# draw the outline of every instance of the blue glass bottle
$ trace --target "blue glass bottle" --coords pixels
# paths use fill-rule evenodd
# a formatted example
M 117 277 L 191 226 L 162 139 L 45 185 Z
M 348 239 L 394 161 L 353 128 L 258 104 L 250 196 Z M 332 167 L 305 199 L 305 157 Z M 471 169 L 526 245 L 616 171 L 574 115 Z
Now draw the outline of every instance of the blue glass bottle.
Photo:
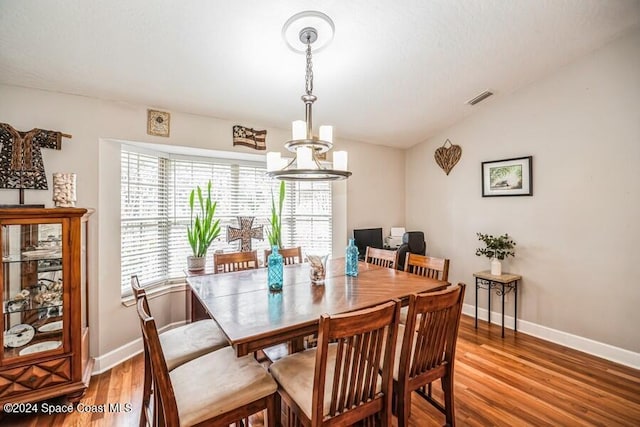
M 345 275 L 350 276 L 356 277 L 358 274 L 358 258 L 359 254 L 357 246 L 355 246 L 355 240 L 353 239 L 349 239 L 349 243 L 346 250 Z
M 268 257 L 267 263 L 268 267 L 268 285 L 270 291 L 281 291 L 283 286 L 283 258 L 278 252 L 278 246 L 273 245 L 272 249 L 272 253 Z

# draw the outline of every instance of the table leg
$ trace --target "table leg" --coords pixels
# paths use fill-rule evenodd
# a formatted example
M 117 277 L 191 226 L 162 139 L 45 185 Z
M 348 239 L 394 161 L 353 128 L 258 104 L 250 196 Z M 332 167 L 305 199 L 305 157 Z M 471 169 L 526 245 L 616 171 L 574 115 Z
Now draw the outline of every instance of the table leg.
M 502 331 L 501 333 L 503 339 L 504 337 L 504 321 L 505 301 L 505 288 L 504 284 L 501 284 L 502 288 L 502 323 Z
M 476 276 L 475 283 L 475 327 L 477 330 L 478 324 L 478 279 Z
M 517 332 L 517 307 L 518 285 L 518 281 L 517 281 L 513 284 L 515 285 L 514 292 L 514 299 L 515 297 L 514 304 L 514 332 Z
M 491 319 L 491 296 L 492 282 L 490 281 L 488 281 L 488 318 L 487 320 L 490 327 L 491 322 L 490 317 Z

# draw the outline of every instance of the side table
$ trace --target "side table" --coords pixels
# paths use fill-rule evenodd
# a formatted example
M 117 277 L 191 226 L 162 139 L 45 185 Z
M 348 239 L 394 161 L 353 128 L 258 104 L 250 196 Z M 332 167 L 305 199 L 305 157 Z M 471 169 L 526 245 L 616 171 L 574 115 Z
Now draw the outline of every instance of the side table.
M 505 295 L 513 290 L 515 295 L 514 304 L 514 331 L 517 331 L 517 305 L 518 285 L 523 276 L 514 274 L 506 273 L 499 275 L 492 275 L 488 269 L 485 271 L 474 273 L 475 280 L 476 284 L 475 289 L 475 328 L 477 328 L 478 316 L 478 288 L 487 289 L 488 293 L 488 322 L 490 325 L 491 309 L 491 290 L 496 289 L 496 294 L 502 297 L 502 338 L 504 338 L 504 315 Z

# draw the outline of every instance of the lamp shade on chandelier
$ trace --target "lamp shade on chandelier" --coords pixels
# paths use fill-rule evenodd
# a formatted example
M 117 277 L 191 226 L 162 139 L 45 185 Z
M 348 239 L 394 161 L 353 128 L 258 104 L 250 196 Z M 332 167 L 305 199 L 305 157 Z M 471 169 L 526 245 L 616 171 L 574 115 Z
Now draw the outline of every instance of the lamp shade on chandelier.
M 281 180 L 294 181 L 327 181 L 347 179 L 352 174 L 347 169 L 348 156 L 346 151 L 333 151 L 333 168 L 325 167 L 318 156 L 333 149 L 333 127 L 326 125 L 320 126 L 317 137 L 313 133 L 312 106 L 317 98 L 313 93 L 312 44 L 317 43 L 322 47 L 332 39 L 334 26 L 330 18 L 324 14 L 314 11 L 306 11 L 295 15 L 286 22 L 283 28 L 283 36 L 293 50 L 306 52 L 306 66 L 305 93 L 301 98 L 305 105 L 305 120 L 297 120 L 292 122 L 292 138 L 284 144 L 285 148 L 295 154 L 292 160 L 282 158 L 279 152 L 267 152 L 267 175 Z M 325 31 L 324 37 L 319 38 L 320 29 Z M 292 34 L 297 35 L 298 42 L 292 41 Z M 300 50 L 300 46 L 304 46 L 304 50 Z

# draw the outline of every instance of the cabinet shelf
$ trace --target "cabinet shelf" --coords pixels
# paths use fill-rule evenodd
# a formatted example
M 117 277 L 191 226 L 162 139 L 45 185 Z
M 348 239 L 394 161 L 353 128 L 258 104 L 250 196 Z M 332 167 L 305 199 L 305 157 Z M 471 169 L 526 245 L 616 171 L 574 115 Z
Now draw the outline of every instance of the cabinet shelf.
M 8 315 L 16 313 L 24 313 L 41 310 L 53 308 L 59 310 L 59 308 L 63 306 L 63 302 L 49 303 L 39 303 L 29 302 L 23 307 L 15 309 L 9 309 L 11 301 L 7 301 L 3 310 L 3 314 Z

